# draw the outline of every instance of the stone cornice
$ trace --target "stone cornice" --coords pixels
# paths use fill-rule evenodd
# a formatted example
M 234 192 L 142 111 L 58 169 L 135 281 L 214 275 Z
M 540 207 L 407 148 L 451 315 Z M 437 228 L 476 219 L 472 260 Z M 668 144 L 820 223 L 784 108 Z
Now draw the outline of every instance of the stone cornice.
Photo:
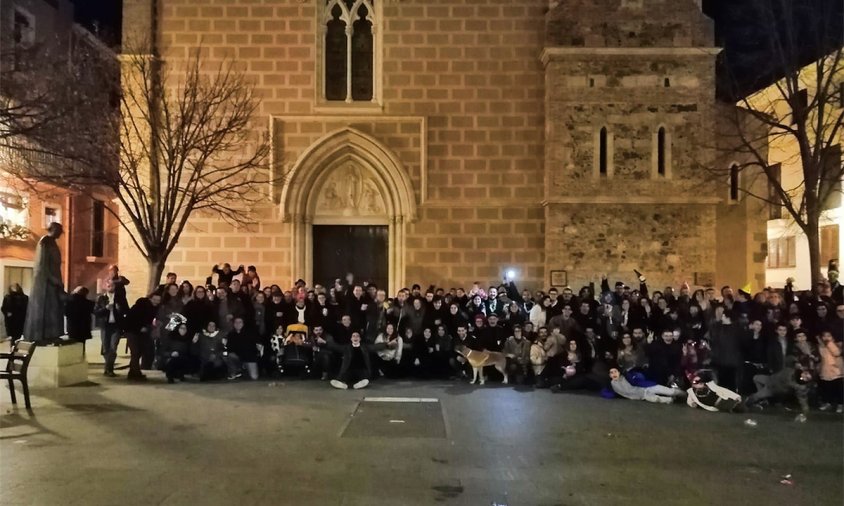
M 723 199 L 716 197 L 681 197 L 659 196 L 627 196 L 623 197 L 615 196 L 574 196 L 570 197 L 552 197 L 544 200 L 540 203 L 544 207 L 554 204 L 597 204 L 601 205 L 606 204 L 629 205 L 657 205 L 661 204 L 672 205 L 714 205 L 722 203 Z
M 722 48 L 714 47 L 545 47 L 540 54 L 540 61 L 546 66 L 551 59 L 565 59 L 575 57 L 594 56 L 714 56 L 721 52 Z

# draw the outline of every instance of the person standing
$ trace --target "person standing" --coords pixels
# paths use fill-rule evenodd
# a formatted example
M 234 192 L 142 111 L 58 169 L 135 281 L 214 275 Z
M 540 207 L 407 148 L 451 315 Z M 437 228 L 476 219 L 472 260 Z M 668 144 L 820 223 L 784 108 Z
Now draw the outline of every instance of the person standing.
M 146 381 L 146 376 L 141 373 L 141 357 L 152 345 L 152 339 L 151 334 L 157 323 L 155 317 L 161 302 L 161 294 L 153 293 L 147 297 L 139 298 L 131 308 L 127 317 L 126 331 L 130 354 L 129 372 L 127 377 L 128 381 Z
M 101 353 L 104 358 L 104 376 L 111 377 L 117 377 L 114 369 L 119 341 L 121 336 L 122 326 L 127 309 L 121 307 L 118 301 L 117 287 L 110 278 L 106 283 L 106 291 L 98 297 L 94 310 L 97 327 L 100 331 L 101 339 Z
M 5 324 L 6 332 L 13 342 L 21 338 L 23 332 L 29 298 L 23 291 L 21 287 L 18 283 L 14 283 L 9 288 L 8 293 L 4 296 L 0 310 L 3 315 Z
M 30 298 L 25 319 L 23 337 L 29 341 L 43 344 L 56 343 L 59 337 L 64 334 L 63 301 L 65 294 L 61 268 L 61 252 L 57 242 L 64 232 L 61 224 L 54 222 L 48 226 L 47 234 L 40 239 L 35 252 L 34 263 L 34 275 Z
M 731 312 L 725 311 L 720 320 L 713 322 L 709 330 L 709 339 L 712 352 L 712 365 L 716 372 L 718 385 L 732 391 L 737 391 L 741 380 L 741 369 L 743 365 L 741 344 L 741 330 L 732 320 Z

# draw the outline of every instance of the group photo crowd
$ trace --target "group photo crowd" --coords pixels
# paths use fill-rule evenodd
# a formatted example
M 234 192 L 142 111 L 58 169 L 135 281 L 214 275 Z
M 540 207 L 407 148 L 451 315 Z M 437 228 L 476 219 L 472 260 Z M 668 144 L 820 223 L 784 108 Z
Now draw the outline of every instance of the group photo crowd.
M 450 288 L 414 285 L 389 297 L 383 288 L 349 274 L 330 283 L 309 287 L 300 279 L 289 289 L 262 283 L 255 266 L 232 268 L 228 263 L 214 266 L 204 284 L 194 284 L 171 272 L 156 290 L 130 304 L 125 291 L 130 282 L 112 265 L 101 292 L 93 298 L 83 286 L 72 291 L 65 304 L 66 328 L 69 339 L 82 342 L 92 338 L 92 327 L 100 331 L 105 375 L 114 378 L 120 340 L 125 336 L 130 354 L 127 380 L 146 382 L 143 370 L 162 369 L 170 384 L 192 378 L 203 381 L 293 377 L 322 380 L 339 389 L 360 389 L 381 378 L 407 378 L 481 382 L 490 381 L 546 388 L 553 392 L 590 391 L 600 395 L 659 403 L 681 402 L 708 411 L 740 412 L 776 404 L 796 412 L 796 421 L 805 422 L 812 409 L 841 413 L 844 402 L 844 288 L 838 281 L 837 263 L 831 263 L 827 279 L 805 292 L 796 293 L 790 281 L 783 291 L 768 289 L 751 295 L 749 287 L 691 290 L 688 284 L 653 291 L 645 277 L 636 271 L 634 288 L 619 280 L 611 286 L 607 276 L 574 292 L 569 286 L 534 292 L 519 289 L 509 276 L 497 285 Z M 28 300 L 19 285 L 13 285 L 3 300 L 2 311 L 11 341 L 21 338 Z

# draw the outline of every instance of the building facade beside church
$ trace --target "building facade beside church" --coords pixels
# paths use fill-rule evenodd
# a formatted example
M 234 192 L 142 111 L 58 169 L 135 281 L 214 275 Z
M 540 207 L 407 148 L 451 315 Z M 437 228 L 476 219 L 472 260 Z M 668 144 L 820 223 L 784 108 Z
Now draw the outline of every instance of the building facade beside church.
M 155 39 L 165 60 L 178 60 L 200 45 L 209 59 L 233 57 L 254 81 L 262 98 L 257 124 L 272 136 L 274 165 L 282 166 L 286 179 L 271 190 L 265 209 L 254 210 L 257 226 L 241 231 L 208 215 L 193 218 L 167 266 L 185 279 L 203 280 L 215 262 L 255 265 L 264 280 L 286 284 L 298 278 L 324 283 L 352 269 L 393 291 L 413 283 L 459 286 L 499 281 L 506 269 L 516 270 L 519 284 L 539 290 L 553 282 L 578 288 L 602 274 L 631 283 L 637 268 L 656 285 L 764 284 L 765 240 L 764 218 L 751 202 L 730 202 L 726 188 L 711 184 L 701 167 L 717 163 L 717 114 L 713 25 L 694 0 L 270 0 L 259 2 L 206 0 L 124 0 L 124 49 L 137 40 Z M 121 266 L 129 277 L 144 278 L 146 269 L 128 240 L 121 240 Z

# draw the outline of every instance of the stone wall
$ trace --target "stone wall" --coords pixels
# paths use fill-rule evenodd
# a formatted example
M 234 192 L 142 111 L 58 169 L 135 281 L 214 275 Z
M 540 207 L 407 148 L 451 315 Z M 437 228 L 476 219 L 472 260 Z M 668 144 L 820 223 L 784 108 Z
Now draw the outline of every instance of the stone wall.
M 405 227 L 405 282 L 454 286 L 497 281 L 505 269 L 516 268 L 522 283 L 532 288 L 548 286 L 548 270 L 569 269 L 572 284 L 602 270 L 629 280 L 634 266 L 661 282 L 682 281 L 698 272 L 715 271 L 716 207 L 723 197 L 704 185 L 695 168 L 712 157 L 705 145 L 713 128 L 714 55 L 708 51 L 599 56 L 593 53 L 558 55 L 539 60 L 544 47 L 565 45 L 568 49 L 672 47 L 676 49 L 712 46 L 712 26 L 692 0 L 602 0 L 598 2 L 562 2 L 547 16 L 548 0 L 380 0 L 382 52 L 380 104 L 331 104 L 318 101 L 318 14 L 322 0 L 266 0 L 262 3 L 231 0 L 169 0 L 161 5 L 158 38 L 164 59 L 173 64 L 198 47 L 210 61 L 231 56 L 255 82 L 261 102 L 255 124 L 259 132 L 272 125 L 274 165 L 286 171 L 320 138 L 347 126 L 372 137 L 396 155 L 411 180 L 418 218 Z M 254 212 L 257 224 L 249 230 L 236 230 L 211 216 L 195 216 L 170 259 L 167 268 L 199 282 L 214 262 L 256 264 L 264 280 L 286 285 L 302 273 L 291 272 L 293 225 L 282 222 L 280 185 L 268 197 L 266 207 Z M 612 132 L 614 152 L 612 177 L 594 178 L 594 135 L 603 124 Z M 666 126 L 672 139 L 670 178 L 653 178 L 653 141 L 658 126 Z M 124 35 L 137 38 L 149 24 L 148 0 L 125 0 Z M 122 240 L 121 263 L 143 274 L 130 242 Z
M 548 270 L 564 270 L 568 272 L 569 285 L 577 288 L 607 273 L 611 281 L 618 280 L 631 284 L 635 282 L 634 268 L 642 272 L 653 286 L 678 285 L 684 281 L 695 284 L 695 273 L 713 273 L 715 266 L 715 235 L 716 215 L 714 206 L 702 205 L 645 205 L 594 204 L 590 205 L 550 205 L 546 211 L 546 265 Z

